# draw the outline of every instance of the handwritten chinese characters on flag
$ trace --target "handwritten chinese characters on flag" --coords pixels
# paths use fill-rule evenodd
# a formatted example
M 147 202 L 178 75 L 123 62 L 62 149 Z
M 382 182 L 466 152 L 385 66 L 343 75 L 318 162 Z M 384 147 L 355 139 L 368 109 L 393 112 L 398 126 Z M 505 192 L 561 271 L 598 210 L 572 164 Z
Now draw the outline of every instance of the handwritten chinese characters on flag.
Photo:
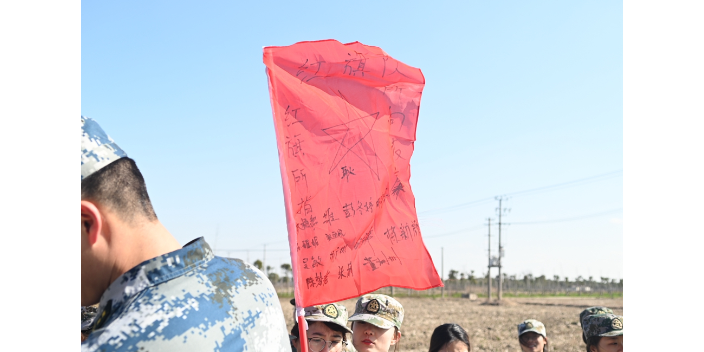
M 425 81 L 421 71 L 392 58 L 378 47 L 364 45 L 358 42 L 343 44 L 335 40 L 297 43 L 286 47 L 264 47 L 264 60 L 267 70 L 281 169 L 297 301 L 300 306 L 328 303 L 358 296 L 388 286 L 424 289 L 441 286 L 441 281 L 422 240 L 410 183 L 410 161 L 414 148 L 421 96 Z

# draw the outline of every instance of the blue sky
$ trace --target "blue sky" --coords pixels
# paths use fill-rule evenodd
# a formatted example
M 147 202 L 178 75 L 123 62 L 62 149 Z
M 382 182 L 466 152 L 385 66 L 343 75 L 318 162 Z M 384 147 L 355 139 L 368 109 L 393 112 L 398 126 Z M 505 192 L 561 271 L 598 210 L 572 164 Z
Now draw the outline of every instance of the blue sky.
M 218 250 L 231 249 L 228 255 L 260 260 L 263 243 L 268 243 L 267 265 L 289 262 L 283 200 L 273 124 L 261 47 L 289 45 L 304 40 L 332 39 L 378 46 L 396 59 L 422 70 L 426 79 L 419 119 L 411 180 L 426 246 L 440 268 L 440 248 L 445 247 L 445 269 L 486 271 L 486 217 L 495 217 L 496 201 L 450 211 L 441 209 L 472 201 L 607 174 L 589 182 L 511 198 L 505 206 L 512 209 L 505 220 L 513 224 L 505 229 L 505 273 L 518 274 L 623 277 L 622 193 L 623 145 L 622 3 L 609 1 L 528 3 L 516 1 L 497 3 L 404 2 L 270 3 L 256 4 L 124 1 L 120 2 L 82 2 L 81 113 L 95 119 L 141 167 L 158 217 L 182 244 L 202 235 Z M 571 221 L 549 222 L 611 212 Z M 518 224 L 540 221 L 544 224 Z

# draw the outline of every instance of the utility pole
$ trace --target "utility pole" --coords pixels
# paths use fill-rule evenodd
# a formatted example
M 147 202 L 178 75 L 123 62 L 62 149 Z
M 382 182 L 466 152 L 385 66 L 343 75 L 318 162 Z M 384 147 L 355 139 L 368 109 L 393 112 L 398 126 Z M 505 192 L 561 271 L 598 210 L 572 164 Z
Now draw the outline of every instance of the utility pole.
M 441 281 L 443 282 L 443 286 L 441 289 L 441 297 L 444 298 L 444 249 L 445 248 L 441 247 Z
M 502 274 L 502 265 L 503 249 L 501 239 L 502 218 L 502 214 L 510 210 L 502 208 L 502 201 L 507 198 L 502 197 L 504 196 L 500 196 L 495 198 L 499 201 L 499 206 L 497 209 L 499 222 L 498 223 L 499 246 L 498 265 L 499 274 L 498 289 L 498 300 L 500 301 L 502 298 L 503 279 Z
M 488 244 L 489 242 L 488 249 L 488 275 L 487 273 L 488 281 L 488 289 L 487 302 L 491 302 L 491 288 L 492 284 L 491 271 L 492 266 L 491 249 L 491 218 L 488 218 L 488 237 L 489 239 Z

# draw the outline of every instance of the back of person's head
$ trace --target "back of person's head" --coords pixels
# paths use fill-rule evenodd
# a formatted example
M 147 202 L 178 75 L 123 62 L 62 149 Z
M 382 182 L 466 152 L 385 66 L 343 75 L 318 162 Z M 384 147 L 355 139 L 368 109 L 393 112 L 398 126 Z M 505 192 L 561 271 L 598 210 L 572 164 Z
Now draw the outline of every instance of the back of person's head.
M 81 306 L 91 305 L 99 302 L 100 298 L 114 279 L 144 261 L 183 248 L 178 242 L 158 220 L 151 203 L 143 177 L 135 162 L 110 138 L 94 120 L 81 116 L 81 264 Z
M 429 352 L 437 352 L 447 345 L 454 341 L 458 341 L 466 345 L 468 351 L 471 351 L 471 347 L 467 333 L 460 325 L 452 323 L 448 323 L 436 327 L 431 337 L 430 343 Z
M 81 199 L 95 203 L 108 208 L 116 213 L 123 221 L 132 223 L 141 219 L 145 219 L 149 221 L 156 221 L 157 217 L 151 203 L 144 179 L 134 160 L 124 156 L 95 172 L 81 181 Z
M 143 177 L 136 164 L 103 130 L 97 122 L 81 115 L 81 200 L 91 202 L 110 209 L 118 215 L 123 221 L 131 223 L 141 220 L 155 221 L 157 218 L 148 195 Z

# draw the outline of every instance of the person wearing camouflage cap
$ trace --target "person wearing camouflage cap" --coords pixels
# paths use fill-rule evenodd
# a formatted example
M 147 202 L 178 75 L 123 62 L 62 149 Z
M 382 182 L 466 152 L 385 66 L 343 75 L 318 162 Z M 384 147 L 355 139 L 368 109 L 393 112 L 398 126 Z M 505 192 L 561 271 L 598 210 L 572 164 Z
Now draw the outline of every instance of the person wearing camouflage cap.
M 582 327 L 583 333 L 586 338 L 586 352 L 623 352 L 623 316 L 607 313 L 604 314 L 595 314 L 585 316 L 582 322 Z
M 348 320 L 352 322 L 353 344 L 357 351 L 362 352 L 387 352 L 393 344 L 395 352 L 397 350 L 401 336 L 401 326 L 404 315 L 404 310 L 401 304 L 393 298 L 382 294 L 369 294 L 361 296 L 356 303 L 355 312 Z
M 273 286 L 260 270 L 240 260 L 217 257 L 201 236 L 182 247 L 157 218 L 149 198 L 144 180 L 136 164 L 100 127 L 94 120 L 81 116 L 81 305 L 85 307 L 99 303 L 91 332 L 81 344 L 82 352 L 95 351 L 281 351 L 290 349 L 282 309 Z
M 304 308 L 304 318 L 308 325 L 306 333 L 308 341 L 308 348 L 310 352 L 348 352 L 347 345 L 348 343 L 346 334 L 353 332 L 347 327 L 348 315 L 346 307 L 338 303 L 331 303 L 329 304 L 317 305 Z M 295 351 L 301 351 L 300 343 L 299 330 L 294 298 L 290 303 L 294 305 L 293 318 L 294 322 L 296 322 L 291 330 L 290 338 Z
M 521 351 L 526 352 L 540 352 L 547 351 L 548 347 L 548 342 L 546 329 L 543 323 L 534 319 L 528 319 L 519 324 L 518 325 L 518 335 Z
M 613 312 L 610 308 L 599 306 L 593 306 L 595 307 L 591 307 L 587 308 L 581 312 L 579 318 L 580 326 L 584 326 L 584 318 L 590 315 L 599 314 L 603 314 L 608 313 L 613 314 Z M 587 340 L 584 334 L 585 333 L 582 333 L 582 337 L 584 342 L 587 343 Z

